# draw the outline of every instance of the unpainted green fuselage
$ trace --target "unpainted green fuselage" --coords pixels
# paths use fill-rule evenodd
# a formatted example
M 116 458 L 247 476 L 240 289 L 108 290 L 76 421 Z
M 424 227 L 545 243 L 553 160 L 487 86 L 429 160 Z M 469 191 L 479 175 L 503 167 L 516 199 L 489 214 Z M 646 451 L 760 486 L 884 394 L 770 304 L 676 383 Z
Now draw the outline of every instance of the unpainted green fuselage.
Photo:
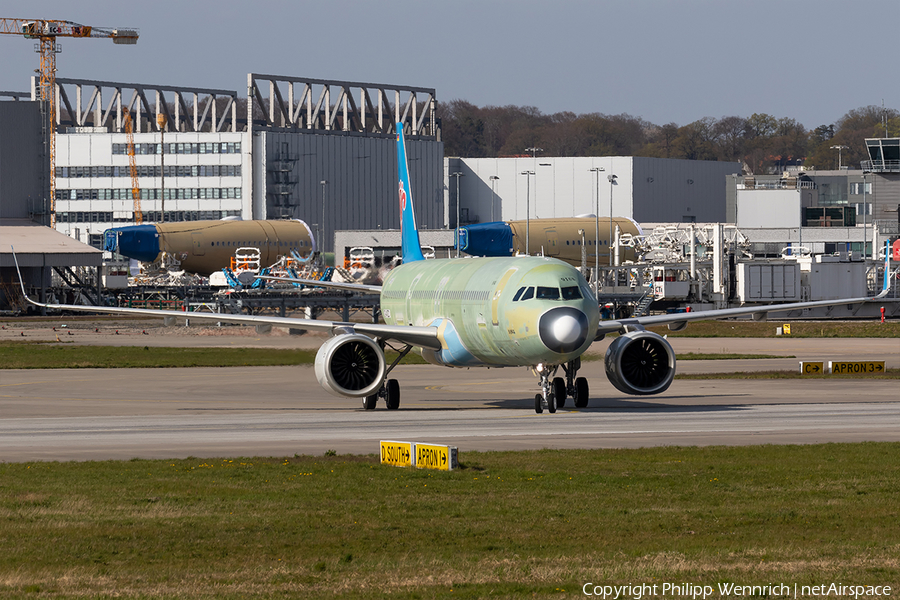
M 437 326 L 442 347 L 441 352 L 422 351 L 425 358 L 435 363 L 458 367 L 487 366 L 558 365 L 578 357 L 589 347 L 595 336 L 599 318 L 598 306 L 586 281 L 575 268 L 556 259 L 541 257 L 496 257 L 425 260 L 400 265 L 390 272 L 382 288 L 381 308 L 385 323 L 396 325 Z M 583 342 L 562 352 L 551 350 L 541 339 L 538 326 L 542 315 L 558 307 L 571 307 L 583 313 L 586 335 Z M 542 289 L 545 299 L 520 292 L 520 299 L 514 300 L 518 291 L 529 288 Z M 561 290 L 557 299 L 546 299 L 554 290 Z

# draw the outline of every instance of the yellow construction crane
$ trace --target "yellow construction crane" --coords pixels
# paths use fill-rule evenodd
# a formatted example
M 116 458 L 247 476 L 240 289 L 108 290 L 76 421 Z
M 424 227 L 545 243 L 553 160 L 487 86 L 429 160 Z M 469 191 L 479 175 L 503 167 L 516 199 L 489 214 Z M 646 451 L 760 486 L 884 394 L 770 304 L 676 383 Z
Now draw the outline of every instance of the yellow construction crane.
M 41 57 L 40 80 L 40 98 L 45 111 L 44 124 L 48 129 L 45 136 L 49 143 L 50 175 L 50 226 L 55 227 L 55 90 L 56 54 L 61 51 L 56 42 L 57 37 L 88 38 L 111 38 L 115 44 L 136 44 L 139 35 L 137 29 L 112 29 L 86 26 L 64 20 L 34 19 L 20 19 L 0 18 L 0 33 L 22 35 L 27 39 L 35 39 L 40 41 L 36 49 Z
M 133 133 L 133 124 L 131 114 L 127 107 L 122 108 L 123 113 L 124 125 L 127 141 L 127 147 L 126 151 L 129 158 L 129 167 L 132 185 L 133 213 L 135 224 L 142 224 L 143 220 L 142 213 L 140 193 L 135 155 L 135 147 Z

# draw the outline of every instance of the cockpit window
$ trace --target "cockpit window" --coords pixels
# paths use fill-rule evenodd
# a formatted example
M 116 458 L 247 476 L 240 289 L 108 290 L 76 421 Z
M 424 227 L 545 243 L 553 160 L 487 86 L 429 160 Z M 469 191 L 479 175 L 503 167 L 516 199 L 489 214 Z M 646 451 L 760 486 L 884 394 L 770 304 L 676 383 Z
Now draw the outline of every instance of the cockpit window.
M 573 286 L 569 287 L 562 287 L 562 296 L 563 300 L 571 300 L 582 299 L 582 295 L 578 286 Z
M 533 298 L 534 296 L 534 287 L 528 287 L 527 289 L 521 298 L 521 300 L 528 300 Z
M 513 299 L 513 302 L 519 301 L 523 293 L 526 289 L 526 287 L 521 287 L 516 293 Z
M 547 300 L 558 300 L 560 296 L 560 292 L 558 288 L 554 287 L 547 287 L 537 286 L 537 298 Z

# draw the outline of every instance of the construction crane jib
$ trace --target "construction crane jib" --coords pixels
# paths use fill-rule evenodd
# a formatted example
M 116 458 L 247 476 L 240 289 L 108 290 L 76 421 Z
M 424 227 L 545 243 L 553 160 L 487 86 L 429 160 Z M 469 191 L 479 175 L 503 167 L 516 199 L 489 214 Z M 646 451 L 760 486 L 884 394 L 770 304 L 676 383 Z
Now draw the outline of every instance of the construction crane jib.
M 39 90 L 44 114 L 44 139 L 47 140 L 50 166 L 49 186 L 50 226 L 55 227 L 55 149 L 56 101 L 55 94 L 56 54 L 60 52 L 60 48 L 56 43 L 57 37 L 88 38 L 111 38 L 115 44 L 136 44 L 139 36 L 138 30 L 134 28 L 124 29 L 120 28 L 114 29 L 81 25 L 70 21 L 43 19 L 22 19 L 0 18 L 0 33 L 21 35 L 28 39 L 35 39 L 39 41 L 36 48 L 41 58 Z

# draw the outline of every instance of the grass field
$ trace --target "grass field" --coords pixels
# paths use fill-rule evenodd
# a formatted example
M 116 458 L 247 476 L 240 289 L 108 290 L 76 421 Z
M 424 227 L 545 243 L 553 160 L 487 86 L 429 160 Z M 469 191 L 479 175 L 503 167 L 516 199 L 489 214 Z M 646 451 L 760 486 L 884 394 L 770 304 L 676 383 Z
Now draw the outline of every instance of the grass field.
M 761 322 L 738 320 L 716 320 L 692 322 L 682 331 L 672 332 L 665 326 L 648 328 L 658 333 L 672 337 L 746 337 L 761 338 L 776 337 L 776 329 L 785 322 L 792 323 L 791 337 L 836 338 L 849 337 L 900 338 L 900 320 L 894 319 L 881 323 L 877 320 L 857 320 L 786 321 L 772 320 Z M 80 326 L 111 328 L 126 326 L 151 329 L 155 327 L 161 327 L 160 320 L 128 318 L 119 316 L 114 317 L 67 315 L 68 316 L 0 318 L 0 324 L 11 329 L 22 326 L 37 327 L 44 326 L 48 328 L 66 323 L 75 330 Z
M 900 443 L 865 443 L 815 445 L 473 453 L 461 448 L 459 471 L 444 473 L 385 467 L 373 456 L 147 460 L 65 463 L 0 463 L 0 598 L 242 599 L 247 598 L 583 598 L 583 585 L 693 584 L 892 585 L 896 596 L 900 583 Z M 229 348 L 165 348 L 78 346 L 73 344 L 4 342 L 0 346 L 2 368 L 208 366 L 294 364 L 311 361 L 315 351 Z M 899 337 L 900 323 L 811 323 L 809 337 Z M 775 323 L 694 323 L 684 332 L 713 337 L 774 335 Z M 698 377 L 800 377 L 791 373 L 702 375 Z M 892 369 L 885 377 L 900 378 L 900 370 Z M 713 357 L 679 355 L 679 360 Z
M 374 456 L 351 456 L 66 463 L 0 463 L 0 543 L 0 598 L 464 598 L 583 597 L 582 585 L 661 584 L 667 582 L 812 585 L 833 583 L 900 586 L 900 443 L 826 444 L 822 445 L 470 453 L 461 448 L 459 471 L 446 473 L 381 466 Z
M 316 351 L 299 349 L 226 348 L 115 347 L 70 345 L 50 343 L 16 342 L 0 342 L 0 363 L 5 369 L 92 368 L 162 368 L 252 366 L 282 366 L 314 363 Z M 801 378 L 801 374 L 791 371 L 742 372 L 692 375 L 678 374 L 677 379 L 746 378 L 762 379 L 783 378 Z M 711 354 L 685 353 L 677 355 L 677 360 L 690 360 L 792 358 L 788 356 L 749 354 Z M 887 369 L 883 374 L 875 375 L 868 374 L 824 375 L 804 375 L 803 378 L 828 377 L 879 379 L 900 379 L 900 369 Z M 419 355 L 410 353 L 403 359 L 402 364 L 427 364 Z M 585 361 L 603 360 L 603 354 L 590 354 L 583 357 Z M 388 352 L 386 356 L 389 363 L 396 357 L 396 353 Z
M 676 332 L 669 331 L 667 326 L 647 328 L 662 335 L 673 337 L 744 337 L 761 338 L 778 337 L 775 330 L 784 323 L 791 323 L 791 337 L 812 338 L 900 338 L 900 321 L 893 320 L 882 323 L 876 320 L 856 321 L 778 321 L 772 320 L 764 322 L 720 320 L 718 321 L 702 321 L 689 323 L 684 330 Z
M 227 348 L 191 348 L 124 346 L 86 346 L 62 343 L 5 341 L 0 343 L 0 365 L 7 369 L 40 368 L 157 368 L 253 366 L 281 366 L 314 363 L 316 351 L 307 349 Z M 786 358 L 783 356 L 752 354 L 709 354 L 685 353 L 677 356 L 678 360 L 690 360 Z M 418 354 L 410 353 L 403 359 L 402 364 L 427 364 Z M 584 356 L 586 361 L 603 359 L 601 354 Z M 389 362 L 396 358 L 397 353 L 389 351 L 385 355 Z

